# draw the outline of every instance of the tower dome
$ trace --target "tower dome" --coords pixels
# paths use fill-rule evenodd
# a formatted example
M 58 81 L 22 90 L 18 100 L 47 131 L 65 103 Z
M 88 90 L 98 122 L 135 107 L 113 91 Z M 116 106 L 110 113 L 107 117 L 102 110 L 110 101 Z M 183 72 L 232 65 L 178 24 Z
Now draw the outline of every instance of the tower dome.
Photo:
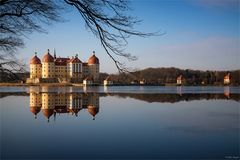
M 46 54 L 45 54 L 42 60 L 44 62 L 54 62 L 54 60 L 53 56 L 49 53 L 49 48 Z
M 41 64 L 41 60 L 38 58 L 36 52 L 35 55 L 30 61 L 30 64 Z
M 95 56 L 95 52 L 93 52 L 93 54 L 88 60 L 88 64 L 91 65 L 95 64 L 99 64 L 99 59 Z

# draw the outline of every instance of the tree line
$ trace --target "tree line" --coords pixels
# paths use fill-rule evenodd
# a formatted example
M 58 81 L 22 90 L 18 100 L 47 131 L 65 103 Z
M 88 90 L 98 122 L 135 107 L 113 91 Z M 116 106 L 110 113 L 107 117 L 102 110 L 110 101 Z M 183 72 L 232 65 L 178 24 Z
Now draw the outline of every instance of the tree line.
M 133 82 L 139 83 L 139 81 L 145 81 L 146 84 L 153 85 L 161 85 L 172 84 L 176 83 L 176 80 L 178 76 L 182 75 L 183 78 L 185 82 L 185 85 L 221 85 L 223 84 L 224 76 L 226 76 L 229 72 L 230 74 L 230 84 L 233 85 L 239 85 L 240 83 L 240 70 L 224 71 L 212 71 L 208 70 L 206 71 L 187 69 L 181 69 L 172 67 L 170 68 L 149 68 L 132 72 L 130 72 L 126 74 L 112 74 L 102 73 L 100 77 L 100 81 L 103 81 L 106 77 L 110 76 L 112 80 L 116 83 L 123 84 L 129 84 Z
M 132 72 L 124 73 L 111 74 L 105 73 L 100 73 L 99 79 L 99 83 L 101 83 L 108 77 L 115 83 L 113 84 L 126 85 L 131 84 L 131 82 L 136 82 L 137 85 L 141 81 L 145 81 L 146 86 L 147 85 L 158 85 L 175 84 L 176 80 L 179 75 L 183 75 L 182 76 L 185 82 L 184 85 L 223 85 L 223 80 L 225 75 L 226 76 L 229 72 L 230 74 L 230 84 L 232 85 L 236 85 L 236 86 L 240 85 L 240 70 L 224 71 L 212 71 L 208 70 L 206 71 L 187 69 L 181 69 L 172 67 L 170 68 L 149 68 Z M 5 72 L 1 72 L 0 77 L 0 82 L 25 82 L 28 77 L 29 79 L 29 72 L 25 72 L 17 73 L 13 77 L 12 74 Z

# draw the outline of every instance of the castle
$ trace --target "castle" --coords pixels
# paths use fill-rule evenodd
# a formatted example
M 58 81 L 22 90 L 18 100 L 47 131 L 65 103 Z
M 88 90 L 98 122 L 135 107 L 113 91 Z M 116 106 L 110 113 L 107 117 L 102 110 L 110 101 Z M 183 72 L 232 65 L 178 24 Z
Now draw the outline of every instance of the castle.
M 78 55 L 74 56 L 71 58 L 67 58 L 57 57 L 54 49 L 54 53 L 53 57 L 50 53 L 49 48 L 47 52 L 44 56 L 43 55 L 42 62 L 38 57 L 36 52 L 35 55 L 30 61 L 30 78 L 27 79 L 27 83 L 37 83 L 44 82 L 49 83 L 54 82 L 63 83 L 65 82 L 80 83 L 84 82 L 82 81 L 87 78 L 92 80 L 94 83 L 98 82 L 99 76 L 99 60 L 95 55 L 95 54 L 94 50 L 92 55 L 88 60 L 88 62 L 82 62 L 78 57 Z

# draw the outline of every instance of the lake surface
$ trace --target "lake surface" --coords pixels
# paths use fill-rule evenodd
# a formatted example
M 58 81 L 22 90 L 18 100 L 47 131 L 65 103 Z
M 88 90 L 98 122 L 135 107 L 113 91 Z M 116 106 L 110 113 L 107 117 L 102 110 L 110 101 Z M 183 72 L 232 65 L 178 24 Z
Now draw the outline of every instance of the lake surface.
M 0 159 L 240 159 L 240 87 L 162 87 L 126 86 L 124 87 L 89 87 L 85 88 L 77 87 L 0 87 L 0 147 L 1 155 Z

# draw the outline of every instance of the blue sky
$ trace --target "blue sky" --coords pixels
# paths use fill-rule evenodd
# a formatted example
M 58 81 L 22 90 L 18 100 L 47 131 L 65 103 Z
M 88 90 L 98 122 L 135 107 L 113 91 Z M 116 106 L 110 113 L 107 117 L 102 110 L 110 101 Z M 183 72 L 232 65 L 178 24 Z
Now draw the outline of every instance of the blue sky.
M 149 67 L 178 67 L 184 69 L 188 68 L 206 70 L 231 70 L 240 68 L 240 52 L 239 40 L 240 34 L 239 30 L 240 16 L 239 5 L 240 1 L 236 0 L 146 0 L 135 0 L 130 3 L 132 10 L 130 14 L 137 17 L 143 21 L 136 29 L 147 32 L 152 32 L 159 31 L 166 34 L 160 36 L 156 36 L 147 38 L 133 37 L 130 38 L 126 51 L 138 57 L 138 60 L 133 62 L 120 58 L 121 61 L 125 62 L 127 66 L 133 69 L 141 69 Z M 49 47 L 52 52 L 55 47 L 58 56 L 71 56 L 77 54 L 82 61 L 87 61 L 93 50 L 95 51 L 100 60 L 101 66 L 101 72 L 117 73 L 117 69 L 100 44 L 100 41 L 93 36 L 92 33 L 86 30 L 83 22 L 77 12 L 68 12 L 63 15 L 66 20 L 64 23 L 57 23 L 53 25 L 45 27 L 49 34 L 37 33 L 28 36 L 25 40 L 26 44 L 24 48 L 19 50 L 19 56 L 28 63 L 36 50 L 41 58 Z

